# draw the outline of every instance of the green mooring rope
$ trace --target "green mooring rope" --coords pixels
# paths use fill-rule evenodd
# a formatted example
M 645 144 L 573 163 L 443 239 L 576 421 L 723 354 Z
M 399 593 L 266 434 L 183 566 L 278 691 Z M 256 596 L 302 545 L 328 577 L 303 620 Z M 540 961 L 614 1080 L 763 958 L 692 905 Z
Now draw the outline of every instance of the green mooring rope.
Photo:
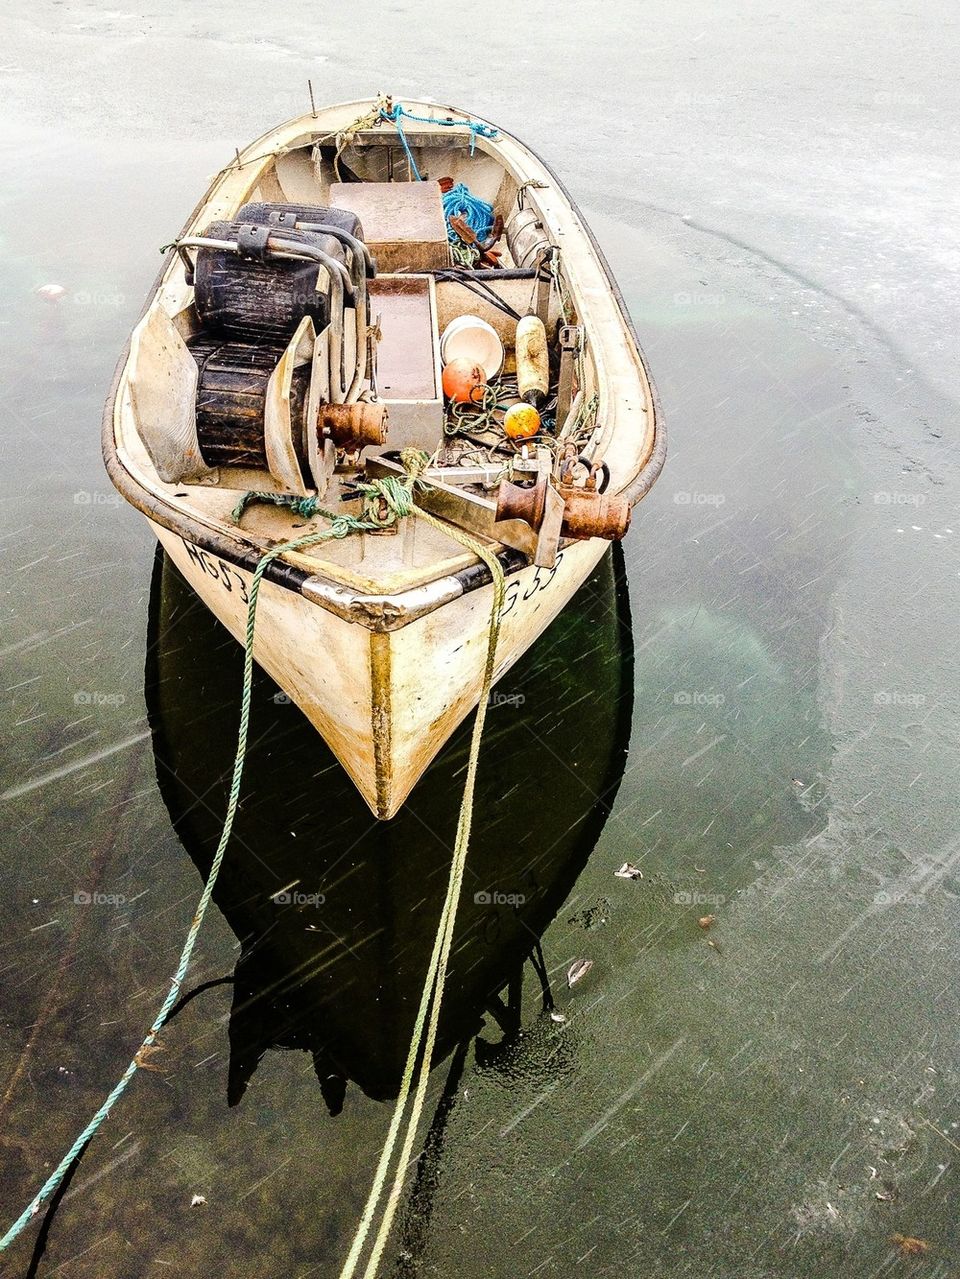
M 329 538 L 341 539 L 354 532 L 370 531 L 392 526 L 396 520 L 412 513 L 412 487 L 429 461 L 429 456 L 419 450 L 410 449 L 401 451 L 401 458 L 407 470 L 407 479 L 389 476 L 371 481 L 353 483 L 353 489 L 362 500 L 362 514 L 357 516 L 344 512 L 334 513 L 321 507 L 317 497 L 270 492 L 248 491 L 241 498 L 232 512 L 233 521 L 238 524 L 248 506 L 258 504 L 269 504 L 284 507 L 306 520 L 320 515 L 330 522 L 330 528 L 325 531 Z
M 233 830 L 245 762 L 251 703 L 255 622 L 260 586 L 268 565 L 283 554 L 357 531 L 385 527 L 411 514 L 441 531 L 478 556 L 487 565 L 493 580 L 493 599 L 482 688 L 474 726 L 448 887 L 392 1121 L 360 1225 L 340 1278 L 347 1279 L 353 1275 L 379 1203 L 419 1058 L 420 1066 L 405 1138 L 381 1222 L 363 1278 L 372 1279 L 387 1239 L 399 1199 L 425 1096 L 471 828 L 476 770 L 488 698 L 492 684 L 504 596 L 504 573 L 494 552 L 464 532 L 439 520 L 413 503 L 412 489 L 427 462 L 427 456 L 410 450 L 401 455 L 409 473 L 406 481 L 391 477 L 358 486 L 363 495 L 363 516 L 336 515 L 329 528 L 280 543 L 266 552 L 258 562 L 251 581 L 244 649 L 244 663 L 238 739 L 227 809 L 220 840 L 167 995 L 144 1040 L 122 1076 L 34 1198 L 0 1239 L 0 1252 L 10 1246 L 60 1186 L 73 1163 L 106 1120 L 155 1042 L 178 998 Z M 282 494 L 247 494 L 252 502 L 263 498 L 289 507 L 303 499 L 282 500 Z M 245 497 L 237 508 L 240 515 L 248 503 Z
M 231 835 L 238 803 L 246 752 L 252 689 L 253 645 L 256 611 L 261 581 L 269 564 L 286 552 L 325 540 L 335 535 L 331 529 L 287 541 L 269 550 L 260 560 L 253 575 L 249 595 L 239 732 L 228 805 L 221 836 L 199 903 L 185 941 L 177 968 L 166 997 L 143 1042 L 117 1083 L 32 1201 L 0 1240 L 0 1250 L 6 1249 L 17 1237 L 59 1186 L 74 1160 L 97 1132 L 143 1062 L 142 1057 L 155 1044 L 158 1034 L 177 1000 Z
M 406 1132 L 381 1221 L 362 1279 L 375 1276 L 400 1198 L 405 1175 L 422 1110 L 437 1033 L 442 997 L 471 831 L 476 772 L 488 700 L 492 686 L 505 590 L 503 570 L 494 552 L 460 530 L 444 524 L 417 507 L 413 513 L 475 553 L 489 568 L 493 582 L 493 598 L 482 687 L 471 738 L 469 757 L 447 892 L 414 1026 L 395 1109 L 360 1224 L 338 1279 L 352 1279 L 378 1207 L 408 1099 L 418 1058 L 420 1062 L 416 1086 Z

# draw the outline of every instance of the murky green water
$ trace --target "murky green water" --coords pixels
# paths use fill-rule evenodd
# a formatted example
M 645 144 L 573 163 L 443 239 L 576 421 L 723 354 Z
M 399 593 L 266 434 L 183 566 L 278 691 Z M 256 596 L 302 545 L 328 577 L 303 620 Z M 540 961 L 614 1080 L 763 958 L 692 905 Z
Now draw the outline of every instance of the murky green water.
M 953 19 L 923 6 L 791 15 L 758 2 L 725 17 L 710 6 L 578 10 L 562 32 L 532 11 L 493 10 L 478 52 L 466 59 L 461 27 L 432 5 L 355 15 L 302 12 L 278 28 L 261 8 L 123 12 L 90 5 L 39 5 L 14 21 L 4 58 L 3 329 L 2 815 L 0 997 L 0 1190 L 12 1220 L 116 1079 L 165 992 L 198 894 L 223 802 L 240 653 L 160 562 L 141 520 L 118 503 L 99 466 L 99 415 L 114 362 L 171 234 L 231 148 L 299 107 L 306 75 L 332 101 L 384 87 L 460 100 L 528 137 L 568 180 L 612 261 L 657 377 L 670 429 L 670 463 L 624 546 L 501 688 L 485 746 L 479 820 L 420 1160 L 384 1274 L 831 1277 L 840 1269 L 949 1277 L 960 1260 L 956 1205 L 958 1110 L 957 565 L 956 368 L 945 354 L 956 306 L 951 128 Z M 254 753 L 235 846 L 190 977 L 205 988 L 174 1019 L 157 1054 L 75 1172 L 34 1273 L 76 1277 L 219 1274 L 267 1279 L 337 1274 L 370 1182 L 442 888 L 465 756 L 461 734 L 389 828 L 376 826 L 297 711 L 257 679 Z M 28 1274 L 35 1227 L 2 1273 Z M 905 1256 L 894 1235 L 923 1239 L 927 1250 Z M 565 974 L 578 959 L 592 966 L 571 989 Z M 34 292 L 48 282 L 67 290 L 57 303 Z M 644 878 L 616 877 L 627 860 Z

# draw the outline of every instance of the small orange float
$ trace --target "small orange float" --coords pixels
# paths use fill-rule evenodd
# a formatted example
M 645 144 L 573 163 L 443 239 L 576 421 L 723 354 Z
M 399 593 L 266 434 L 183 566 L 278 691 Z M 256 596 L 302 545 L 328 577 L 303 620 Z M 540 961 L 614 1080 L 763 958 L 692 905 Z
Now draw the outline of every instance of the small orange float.
M 444 367 L 442 375 L 442 385 L 444 396 L 457 403 L 479 403 L 483 397 L 483 392 L 486 386 L 486 377 L 483 369 L 476 362 L 463 358 L 453 360 Z
M 503 424 L 505 432 L 510 439 L 517 440 L 527 440 L 538 434 L 541 428 L 541 418 L 535 407 L 525 403 L 517 403 L 507 410 Z

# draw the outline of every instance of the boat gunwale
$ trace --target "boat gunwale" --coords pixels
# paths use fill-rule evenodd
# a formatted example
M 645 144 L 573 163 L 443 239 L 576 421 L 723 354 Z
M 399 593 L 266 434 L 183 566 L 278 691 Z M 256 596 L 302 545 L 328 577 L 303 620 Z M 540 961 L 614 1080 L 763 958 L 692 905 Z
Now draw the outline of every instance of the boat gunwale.
M 263 576 L 274 585 L 297 592 L 317 605 L 373 632 L 396 630 L 448 602 L 491 583 L 491 572 L 482 561 L 391 595 L 359 592 L 321 574 L 313 573 L 279 558 L 269 563 Z M 112 484 L 126 501 L 150 520 L 199 548 L 253 573 L 262 558 L 263 549 L 246 539 L 233 540 L 153 494 L 124 463 L 119 455 L 115 421 L 117 400 L 129 358 L 133 331 L 154 301 L 177 250 L 169 247 L 117 361 L 102 415 L 101 443 L 104 465 Z M 592 230 L 569 191 L 550 164 L 522 140 L 493 122 L 445 104 L 426 104 L 490 127 L 528 153 L 548 174 L 580 226 L 595 255 L 637 355 L 649 395 L 653 440 L 649 455 L 619 495 L 635 506 L 649 491 L 661 473 L 666 459 L 666 431 L 659 394 L 633 321 L 607 259 Z M 528 558 L 511 547 L 503 547 L 496 553 L 505 574 L 511 575 L 528 566 Z M 230 166 L 220 169 L 185 221 L 180 237 L 191 227 Z M 293 120 L 275 126 L 248 145 L 247 151 L 290 124 Z M 365 99 L 332 105 L 323 111 L 367 104 Z

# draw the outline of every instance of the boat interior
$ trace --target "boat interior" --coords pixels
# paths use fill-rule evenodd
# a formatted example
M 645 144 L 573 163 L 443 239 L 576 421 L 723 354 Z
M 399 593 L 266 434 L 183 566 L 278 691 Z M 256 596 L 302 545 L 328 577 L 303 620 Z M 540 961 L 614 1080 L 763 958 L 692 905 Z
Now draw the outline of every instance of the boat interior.
M 550 544 L 524 513 L 525 491 L 558 483 L 596 498 L 603 489 L 601 433 L 596 420 L 595 370 L 591 347 L 566 280 L 563 249 L 545 228 L 538 203 L 548 184 L 525 178 L 499 156 L 496 131 L 465 118 L 392 120 L 382 110 L 331 136 L 313 130 L 295 142 L 242 160 L 224 172 L 186 234 L 133 336 L 122 392 L 122 426 L 117 436 L 129 470 L 185 516 L 238 535 L 234 509 L 245 492 L 261 494 L 242 514 L 242 535 L 262 548 L 326 527 L 332 514 L 359 511 L 357 476 L 403 474 L 403 449 L 427 454 L 438 513 L 479 537 L 513 546 L 547 564 L 560 541 L 559 513 Z M 407 519 L 400 527 L 323 543 L 289 557 L 357 590 L 386 591 L 412 587 L 472 563 L 474 557 L 437 528 Z M 283 496 L 316 499 L 316 505 L 285 505 Z M 574 521 L 565 518 L 562 536 L 578 536 Z

